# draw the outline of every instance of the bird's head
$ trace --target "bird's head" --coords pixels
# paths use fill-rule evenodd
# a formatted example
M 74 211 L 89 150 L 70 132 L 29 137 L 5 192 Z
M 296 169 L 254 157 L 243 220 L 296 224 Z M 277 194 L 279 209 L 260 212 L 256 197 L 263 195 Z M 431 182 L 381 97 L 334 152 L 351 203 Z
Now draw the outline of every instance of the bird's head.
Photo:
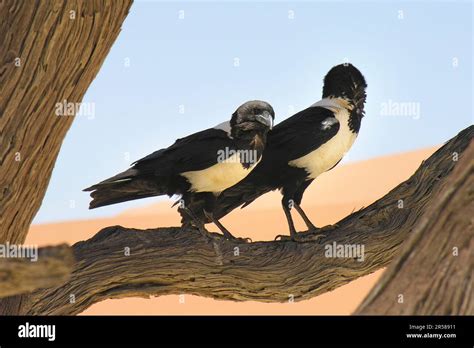
M 236 138 L 251 138 L 258 134 L 266 134 L 273 126 L 273 122 L 275 115 L 274 111 L 271 105 L 265 101 L 255 100 L 253 101 L 249 101 L 239 106 L 233 114 L 230 122 L 231 130 L 231 135 Z
M 364 114 L 364 105 L 366 98 L 366 89 L 367 85 L 364 77 L 356 67 L 349 63 L 345 63 L 333 67 L 327 74 L 324 79 L 323 94 L 323 98 L 339 98 L 343 99 L 349 103 L 352 110 L 351 114 L 362 118 Z

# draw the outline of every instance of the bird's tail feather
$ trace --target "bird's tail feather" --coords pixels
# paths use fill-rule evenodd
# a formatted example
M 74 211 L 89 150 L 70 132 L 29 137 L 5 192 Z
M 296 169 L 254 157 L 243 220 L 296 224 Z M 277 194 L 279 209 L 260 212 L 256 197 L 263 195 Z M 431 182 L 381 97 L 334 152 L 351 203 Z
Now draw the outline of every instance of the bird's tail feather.
M 132 200 L 168 194 L 165 181 L 161 186 L 159 178 L 153 178 L 153 180 L 141 174 L 136 169 L 132 168 L 124 172 L 118 174 L 99 183 L 82 190 L 85 191 L 92 191 L 90 195 L 92 199 L 88 208 L 91 209 Z
M 91 193 L 92 201 L 90 202 L 89 209 L 93 209 L 99 207 L 123 202 L 143 198 L 158 196 L 166 193 L 161 192 L 144 180 L 130 180 L 128 181 L 118 182 L 109 184 L 96 189 Z
M 107 179 L 100 182 L 87 188 L 86 188 L 82 190 L 86 192 L 88 191 L 92 191 L 111 186 L 115 185 L 120 182 L 125 182 L 130 180 L 138 176 L 138 172 L 135 168 L 131 168 L 127 170 Z

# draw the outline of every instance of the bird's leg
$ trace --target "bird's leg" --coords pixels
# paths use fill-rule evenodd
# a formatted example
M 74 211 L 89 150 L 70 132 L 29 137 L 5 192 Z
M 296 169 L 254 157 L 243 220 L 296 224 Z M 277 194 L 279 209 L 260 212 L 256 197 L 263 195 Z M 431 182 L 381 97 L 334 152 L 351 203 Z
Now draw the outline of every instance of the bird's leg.
M 210 213 L 205 210 L 204 209 L 204 213 L 207 218 L 215 224 L 227 239 L 235 239 L 235 238 L 219 221 L 219 220 L 214 217 L 212 213 Z
M 212 238 L 212 236 L 207 230 L 205 227 L 203 222 L 198 219 L 192 211 L 188 208 L 184 206 L 179 208 L 189 216 L 189 217 L 194 223 L 198 229 L 201 234 L 207 239 Z
M 203 210 L 205 216 L 209 220 L 215 224 L 219 229 L 222 233 L 225 239 L 230 240 L 240 240 L 247 243 L 250 239 L 243 239 L 234 237 L 218 220 L 214 215 L 214 210 L 216 206 L 217 195 L 213 193 L 204 193 L 203 196 L 205 202 Z
M 316 241 L 327 236 L 323 234 L 319 234 L 297 233 L 291 216 L 291 207 L 294 206 L 303 219 L 305 223 L 310 231 L 320 231 L 321 229 L 316 228 L 311 222 L 302 209 L 299 205 L 292 200 L 287 200 L 283 199 L 282 202 L 282 206 L 286 217 L 288 222 L 290 233 L 290 240 L 298 242 L 307 242 Z M 287 240 L 289 236 L 283 236 L 279 235 L 275 239 Z M 285 204 L 286 201 L 289 204 Z
M 304 221 L 309 231 L 330 231 L 335 229 L 339 227 L 337 224 L 329 225 L 319 228 L 314 225 L 309 219 L 299 204 L 295 203 L 294 202 L 294 206 L 297 211 L 300 215 Z M 323 236 L 325 235 L 320 235 Z
M 184 209 L 181 207 L 179 207 L 178 210 L 182 218 L 181 219 L 181 228 L 184 229 L 197 227 L 194 224 L 194 218 L 192 217 L 189 209 Z
M 312 223 L 303 210 L 299 204 L 295 203 L 294 202 L 294 207 L 301 217 L 309 230 L 317 230 L 317 227 Z
M 244 238 L 238 238 L 232 235 L 222 224 L 219 220 L 214 217 L 213 213 L 210 213 L 205 210 L 204 209 L 204 213 L 208 219 L 212 221 L 219 229 L 223 234 L 226 239 L 231 240 L 241 240 L 247 242 L 251 242 L 251 239 L 247 238 L 243 239 Z
M 290 235 L 292 238 L 296 237 L 297 233 L 294 224 L 291 214 L 291 208 L 290 204 L 287 204 L 283 203 L 283 208 L 288 224 Z
M 285 197 L 283 197 L 282 202 L 281 200 L 283 210 L 288 224 L 290 234 L 290 238 L 291 240 L 295 240 L 297 234 L 291 214 L 291 208 L 293 204 L 293 202 Z M 288 239 L 288 236 L 282 235 L 277 235 L 274 240 L 279 239 L 283 240 Z

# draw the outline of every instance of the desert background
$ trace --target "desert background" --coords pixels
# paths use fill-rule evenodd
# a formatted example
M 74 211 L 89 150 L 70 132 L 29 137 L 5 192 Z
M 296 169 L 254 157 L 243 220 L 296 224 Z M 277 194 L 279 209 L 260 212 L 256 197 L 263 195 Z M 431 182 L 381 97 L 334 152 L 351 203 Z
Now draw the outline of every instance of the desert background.
M 322 175 L 312 184 L 305 194 L 302 205 L 314 223 L 319 226 L 335 223 L 352 212 L 367 206 L 388 192 L 397 185 L 411 176 L 424 159 L 428 158 L 439 147 L 431 147 L 408 152 L 342 164 Z M 272 315 L 296 314 L 305 315 L 346 315 L 353 312 L 382 274 L 383 269 L 374 273 L 356 280 L 333 291 L 306 301 L 291 303 L 270 303 L 221 301 L 189 295 L 171 295 L 148 299 L 132 298 L 103 301 L 92 306 L 81 314 L 88 315 L 150 315 L 154 314 L 169 315 L 210 315 L 214 314 L 227 315 L 263 314 Z M 76 220 L 32 225 L 25 244 L 36 244 L 41 246 L 65 243 L 71 244 L 91 237 L 104 227 L 115 225 L 143 229 L 164 226 L 179 226 L 180 217 L 175 208 L 170 208 L 173 200 L 156 202 L 139 208 L 126 209 L 118 215 L 90 220 Z M 235 210 L 221 221 L 235 235 L 241 237 L 250 237 L 253 241 L 264 240 L 273 240 L 277 234 L 288 234 L 286 221 L 280 206 L 280 192 L 273 192 L 263 196 L 243 210 Z M 303 231 L 304 225 L 298 215 L 294 214 L 298 229 Z M 208 224 L 208 229 L 215 231 L 216 227 Z

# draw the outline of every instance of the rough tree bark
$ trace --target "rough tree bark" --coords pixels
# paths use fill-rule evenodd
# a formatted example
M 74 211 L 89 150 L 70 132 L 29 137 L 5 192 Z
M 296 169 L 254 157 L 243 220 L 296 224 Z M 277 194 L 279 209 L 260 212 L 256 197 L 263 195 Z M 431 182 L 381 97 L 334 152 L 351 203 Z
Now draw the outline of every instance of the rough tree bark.
M 0 200 L 0 243 L 23 243 L 32 220 L 39 208 L 46 190 L 62 141 L 74 118 L 70 116 L 55 116 L 55 104 L 65 101 L 75 103 L 81 102 L 84 94 L 97 73 L 117 36 L 131 5 L 131 0 L 104 1 L 98 0 L 38 1 L 9 0 L 0 2 Z
M 397 257 L 371 292 L 357 310 L 355 314 L 380 314 L 401 315 L 406 314 L 429 315 L 474 315 L 474 143 L 472 143 L 462 156 L 466 159 L 457 164 L 447 183 L 433 199 L 432 206 L 421 218 Z
M 0 258 L 0 297 L 4 297 L 33 291 L 39 288 L 47 288 L 64 284 L 69 278 L 75 262 L 71 249 L 68 245 L 64 244 L 59 246 L 40 248 L 36 260 L 33 261 L 28 258 Z
M 63 139 L 73 120 L 74 116 L 55 116 L 56 104 L 61 102 L 80 103 L 88 87 L 98 72 L 118 34 L 133 0 L 104 1 L 100 0 L 64 0 L 39 1 L 6 0 L 0 2 L 0 218 L 0 243 L 20 244 L 24 242 L 31 222 L 41 204 Z M 14 297 L 0 301 L 0 309 L 19 308 L 18 299 Z
M 474 245 L 472 237 L 472 216 L 458 215 L 451 223 L 446 214 L 437 223 L 438 216 L 424 215 L 436 202 L 445 207 L 456 199 L 455 209 L 472 197 L 472 144 L 469 154 L 464 153 L 474 135 L 474 127 L 470 126 L 452 139 L 422 164 L 412 177 L 369 206 L 341 220 L 338 228 L 332 231 L 322 240 L 296 243 L 291 241 L 258 242 L 249 244 L 220 240 L 208 242 L 195 230 L 184 231 L 177 228 L 164 228 L 143 231 L 116 226 L 105 228 L 89 240 L 80 242 L 73 246 L 76 263 L 70 280 L 62 285 L 25 294 L 17 308 L 3 308 L 3 313 L 38 314 L 77 314 L 99 301 L 110 298 L 116 298 L 184 293 L 229 300 L 254 300 L 266 302 L 284 302 L 292 298 L 297 301 L 314 297 L 388 265 L 392 260 L 405 240 L 417 231 L 431 229 L 426 223 L 469 228 L 467 238 L 457 240 L 463 256 L 450 262 L 451 269 L 463 270 L 459 274 L 465 275 L 464 264 L 457 263 L 467 258 L 471 265 Z M 341 245 L 359 244 L 365 246 L 365 258 L 363 263 L 351 258 L 329 258 L 325 256 L 325 246 L 334 243 Z M 456 291 L 449 307 L 451 312 L 472 314 L 472 296 L 462 297 L 462 292 Z M 442 301 L 444 291 L 453 291 L 453 287 L 462 286 L 472 290 L 472 276 L 465 279 L 451 278 L 449 283 L 442 282 L 436 301 Z M 454 167 L 463 164 L 456 179 L 448 180 Z M 432 252 L 440 252 L 439 246 L 434 244 Z M 444 191 L 443 196 L 451 199 L 440 199 L 437 194 Z M 420 307 L 412 306 L 413 314 Z M 69 301 L 73 294 L 76 302 Z M 131 255 L 125 255 L 128 247 Z M 411 279 L 408 273 L 404 279 Z

